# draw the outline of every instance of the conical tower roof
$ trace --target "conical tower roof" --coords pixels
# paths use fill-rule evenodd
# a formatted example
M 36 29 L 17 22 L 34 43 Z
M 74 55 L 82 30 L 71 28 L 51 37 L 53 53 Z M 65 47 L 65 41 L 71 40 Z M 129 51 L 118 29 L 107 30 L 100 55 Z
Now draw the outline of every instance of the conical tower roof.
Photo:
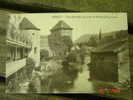
M 20 29 L 31 30 L 29 29 L 34 30 L 41 30 L 34 25 L 26 18 L 24 17 L 20 24 Z
M 61 29 L 65 29 L 72 30 L 74 28 L 72 28 L 66 23 L 62 20 L 60 20 L 51 30 L 51 31 Z

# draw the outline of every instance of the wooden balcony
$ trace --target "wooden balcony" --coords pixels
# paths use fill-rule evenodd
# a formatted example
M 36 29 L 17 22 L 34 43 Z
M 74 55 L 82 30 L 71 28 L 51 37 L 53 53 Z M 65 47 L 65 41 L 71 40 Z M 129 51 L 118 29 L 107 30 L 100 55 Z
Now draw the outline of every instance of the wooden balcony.
M 6 41 L 7 45 L 12 45 L 20 47 L 31 48 L 32 45 L 31 44 L 27 44 L 22 42 L 11 39 L 7 39 Z
M 26 58 L 23 59 L 15 61 L 11 61 L 6 63 L 6 79 L 8 77 L 22 68 L 26 65 Z

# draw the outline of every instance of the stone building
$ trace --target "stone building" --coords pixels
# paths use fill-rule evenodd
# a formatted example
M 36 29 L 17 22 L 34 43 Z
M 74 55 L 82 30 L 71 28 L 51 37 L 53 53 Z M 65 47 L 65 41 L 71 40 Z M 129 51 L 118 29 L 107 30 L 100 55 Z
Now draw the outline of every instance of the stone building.
M 29 73 L 29 70 L 34 67 L 30 67 L 26 65 L 27 63 L 27 58 L 31 57 L 34 61 L 35 59 L 35 66 L 39 66 L 40 64 L 40 47 L 39 49 L 40 43 L 40 38 L 38 33 L 36 33 L 40 30 L 35 26 L 26 18 L 19 15 L 11 14 L 12 15 L 6 14 L 1 14 L 0 17 L 0 48 L 1 46 L 0 53 L 0 75 L 6 78 L 7 89 L 8 88 L 9 88 L 13 91 L 19 87 L 19 83 L 21 80 L 21 82 L 30 77 L 28 77 L 31 72 Z
M 102 38 L 100 44 L 95 48 L 91 51 L 91 60 L 90 75 L 91 79 L 96 80 L 98 80 L 108 82 L 121 82 L 123 83 L 127 81 L 130 81 L 130 73 L 129 64 L 128 45 L 127 36 L 122 39 L 112 38 L 113 39 L 112 42 L 110 38 Z
M 90 74 L 90 78 L 94 80 L 106 81 L 106 82 L 110 81 L 108 82 L 118 82 L 118 62 L 117 53 L 116 53 L 112 51 L 96 50 L 98 51 L 95 51 L 91 52 L 91 61 Z
M 28 40 L 24 34 L 21 34 L 21 30 L 19 29 L 19 25 L 22 19 L 20 16 L 16 15 L 9 15 L 9 19 L 6 20 L 9 20 L 7 28 L 6 38 L 7 50 L 6 55 L 7 53 L 6 57 L 7 55 L 6 68 L 6 77 L 8 77 L 16 72 L 20 69 L 25 66 L 26 62 L 26 57 L 28 57 L 28 52 L 30 51 L 31 45 L 31 41 Z
M 31 50 L 28 55 L 28 57 L 32 58 L 35 62 L 35 66 L 38 67 L 40 66 L 40 39 L 39 30 L 41 29 L 38 28 L 30 22 L 27 18 L 23 18 L 23 19 L 20 24 L 21 35 L 22 34 L 24 34 L 25 37 L 23 37 L 27 39 L 27 43 L 29 41 L 30 42 L 31 40 Z
M 60 21 L 50 30 L 51 32 L 51 33 L 48 38 L 49 45 L 52 52 L 52 55 L 55 56 L 63 57 L 69 52 L 72 45 L 72 31 L 73 29 L 67 24 L 63 21 L 62 20 Z

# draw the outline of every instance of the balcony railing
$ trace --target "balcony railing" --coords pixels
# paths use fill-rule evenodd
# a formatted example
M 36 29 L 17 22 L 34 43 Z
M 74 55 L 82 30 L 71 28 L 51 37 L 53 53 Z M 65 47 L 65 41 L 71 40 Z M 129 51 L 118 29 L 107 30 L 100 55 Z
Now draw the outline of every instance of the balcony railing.
M 6 77 L 8 77 L 22 68 L 26 65 L 26 58 L 23 59 L 15 61 L 7 62 L 6 65 Z
M 18 46 L 29 48 L 33 47 L 32 46 L 32 44 L 27 44 L 23 42 L 19 41 L 18 41 L 11 39 L 7 38 L 9 39 L 6 40 L 7 44 L 12 44 Z

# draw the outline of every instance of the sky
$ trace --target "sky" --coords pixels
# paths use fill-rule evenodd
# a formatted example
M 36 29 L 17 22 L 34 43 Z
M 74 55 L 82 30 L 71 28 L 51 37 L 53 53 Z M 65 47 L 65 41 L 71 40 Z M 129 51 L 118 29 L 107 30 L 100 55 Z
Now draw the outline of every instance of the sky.
M 40 35 L 42 35 L 46 36 L 50 34 L 50 30 L 58 21 L 63 20 L 70 26 L 73 28 L 72 37 L 73 41 L 77 39 L 81 36 L 85 34 L 98 34 L 101 29 L 102 34 L 103 33 L 115 31 L 122 30 L 126 30 L 128 29 L 127 22 L 127 17 L 126 13 L 38 13 L 34 14 L 30 13 L 32 14 L 22 14 L 22 16 L 28 18 L 36 27 L 40 28 Z

